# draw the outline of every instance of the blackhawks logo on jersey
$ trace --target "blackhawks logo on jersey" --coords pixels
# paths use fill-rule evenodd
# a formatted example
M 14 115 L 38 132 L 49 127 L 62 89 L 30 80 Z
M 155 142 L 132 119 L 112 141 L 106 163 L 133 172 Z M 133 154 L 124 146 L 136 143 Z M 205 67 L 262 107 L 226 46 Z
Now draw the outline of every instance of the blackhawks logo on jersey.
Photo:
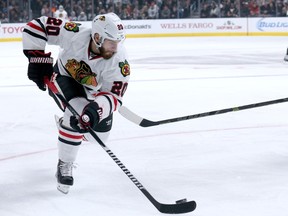
M 65 67 L 73 78 L 77 81 L 82 84 L 91 85 L 96 87 L 98 84 L 96 78 L 96 74 L 93 72 L 92 71 L 89 65 L 83 61 L 78 62 L 77 60 L 73 59 L 69 59 L 65 65 Z
M 105 16 L 100 16 L 99 20 L 104 21 L 105 21 Z
M 130 66 L 127 60 L 123 61 L 125 62 L 120 62 L 119 65 L 121 72 L 121 74 L 125 77 L 129 75 L 130 75 Z
M 68 31 L 78 32 L 79 31 L 79 27 L 81 24 L 80 23 L 70 22 L 66 22 L 64 26 L 64 28 Z

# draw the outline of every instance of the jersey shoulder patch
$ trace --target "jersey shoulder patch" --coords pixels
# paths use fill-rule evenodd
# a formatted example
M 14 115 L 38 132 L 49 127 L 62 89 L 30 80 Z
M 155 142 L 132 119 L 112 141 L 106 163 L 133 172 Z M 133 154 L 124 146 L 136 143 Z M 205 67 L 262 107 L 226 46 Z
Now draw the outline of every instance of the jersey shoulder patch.
M 64 25 L 64 29 L 68 30 L 66 31 L 71 31 L 77 33 L 75 32 L 79 32 L 79 27 L 81 24 L 80 23 L 70 22 L 66 22 Z
M 127 60 L 126 61 L 126 58 L 124 62 L 119 62 L 120 71 L 123 76 L 125 77 L 129 75 L 130 75 L 130 66 Z

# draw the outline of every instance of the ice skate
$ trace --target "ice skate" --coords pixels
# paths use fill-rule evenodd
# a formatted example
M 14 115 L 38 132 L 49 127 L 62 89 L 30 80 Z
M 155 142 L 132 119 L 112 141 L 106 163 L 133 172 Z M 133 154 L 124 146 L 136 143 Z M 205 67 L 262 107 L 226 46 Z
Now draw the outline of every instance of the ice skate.
M 72 175 L 72 171 L 75 166 L 74 166 L 72 162 L 64 162 L 60 160 L 59 161 L 57 167 L 57 171 L 56 175 L 58 186 L 57 184 L 57 189 L 61 192 L 65 194 L 67 194 L 69 191 L 71 185 L 72 187 L 74 180 Z

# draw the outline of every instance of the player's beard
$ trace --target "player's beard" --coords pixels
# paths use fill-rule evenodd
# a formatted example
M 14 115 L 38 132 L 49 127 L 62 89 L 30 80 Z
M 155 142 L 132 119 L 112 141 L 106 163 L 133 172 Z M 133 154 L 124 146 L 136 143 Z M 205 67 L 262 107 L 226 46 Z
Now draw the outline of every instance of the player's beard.
M 105 48 L 101 47 L 99 48 L 100 54 L 104 59 L 110 59 L 115 53 L 111 51 L 107 51 Z

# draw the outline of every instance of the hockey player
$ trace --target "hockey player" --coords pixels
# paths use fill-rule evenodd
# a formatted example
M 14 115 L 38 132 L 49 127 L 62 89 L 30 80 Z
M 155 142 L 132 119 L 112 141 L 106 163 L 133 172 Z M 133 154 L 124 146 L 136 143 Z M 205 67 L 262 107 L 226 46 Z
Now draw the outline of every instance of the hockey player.
M 287 48 L 286 55 L 284 57 L 284 61 L 288 62 L 288 50 Z
M 56 18 L 61 19 L 65 21 L 68 21 L 69 20 L 67 12 L 65 11 L 63 6 L 61 4 L 55 12 L 54 11 L 53 17 Z
M 43 80 L 47 76 L 57 89 L 81 116 L 79 119 L 73 116 L 69 109 L 64 107 L 55 94 L 49 89 L 49 93 L 64 113 L 59 122 L 58 147 L 58 152 L 59 158 L 56 175 L 58 184 L 57 189 L 64 193 L 68 193 L 69 187 L 73 185 L 74 180 L 72 175 L 73 165 L 76 159 L 78 150 L 84 136 L 89 139 L 89 134 L 86 129 L 88 125 L 93 129 L 102 141 L 106 141 L 112 126 L 112 120 L 113 112 L 117 110 L 122 103 L 122 98 L 127 88 L 130 72 L 130 68 L 123 42 L 125 38 L 124 27 L 119 17 L 114 12 L 96 16 L 92 22 L 92 28 L 84 28 L 79 23 L 69 22 L 64 23 L 62 20 L 50 17 L 42 17 L 33 20 L 26 25 L 23 32 L 23 52 L 29 60 L 28 71 L 28 78 L 36 83 L 40 90 L 46 91 L 46 87 Z M 51 53 L 45 53 L 45 47 L 46 43 L 54 45 L 58 45 L 62 48 L 53 69 L 52 62 Z

